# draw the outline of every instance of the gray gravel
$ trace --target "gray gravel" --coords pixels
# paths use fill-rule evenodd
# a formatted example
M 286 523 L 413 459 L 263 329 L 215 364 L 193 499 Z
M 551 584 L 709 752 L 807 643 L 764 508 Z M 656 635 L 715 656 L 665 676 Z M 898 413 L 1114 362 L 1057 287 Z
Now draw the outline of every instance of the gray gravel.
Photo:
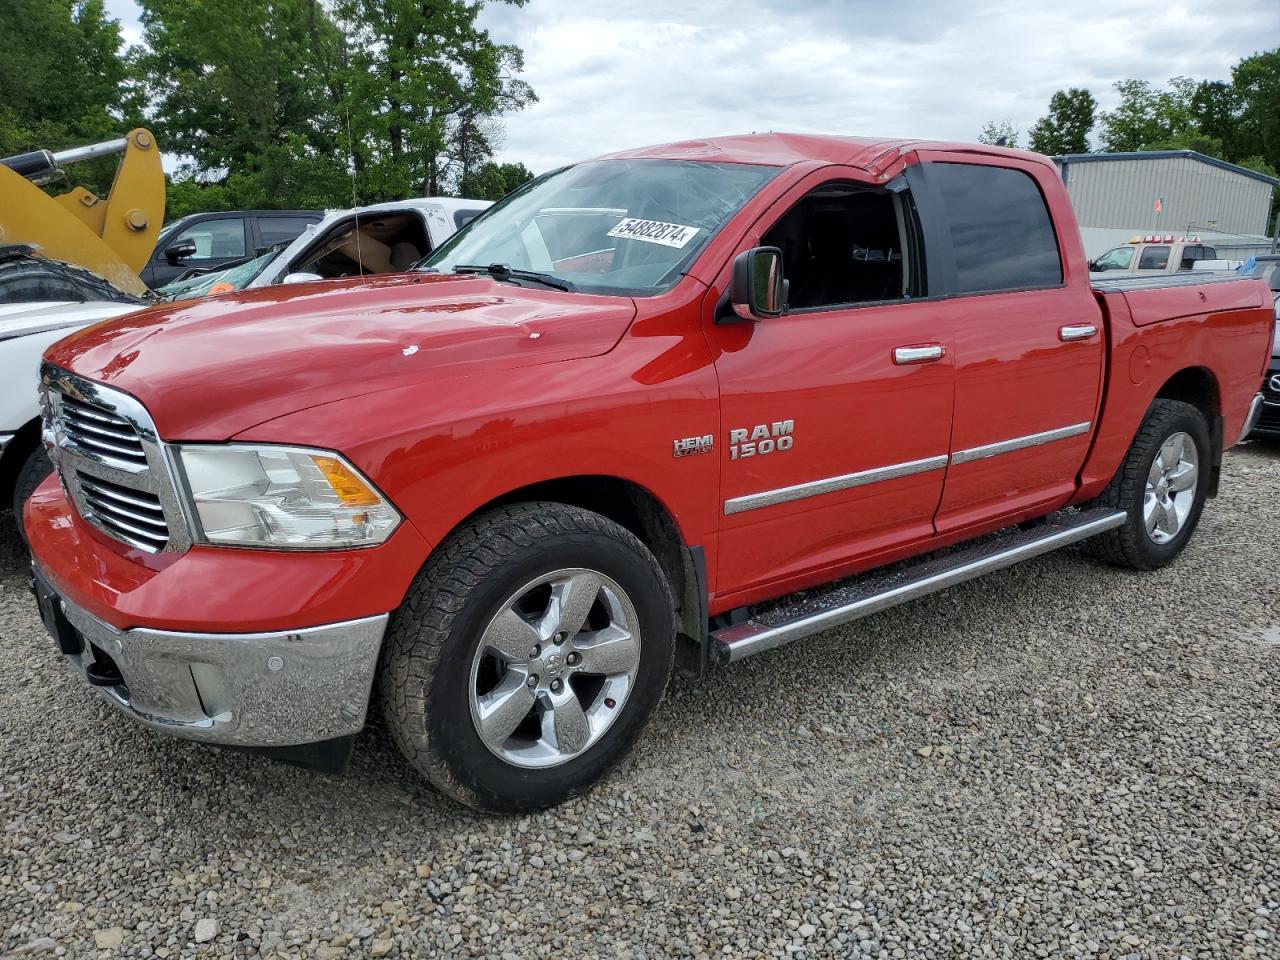
M 85 689 L 54 654 L 35 617 L 9 525 L 0 530 L 0 738 L 0 953 L 78 956 L 776 957 L 1280 957 L 1280 580 L 1275 548 L 1280 527 L 1280 448 L 1248 447 L 1229 455 L 1223 486 L 1188 554 L 1160 575 L 1126 574 L 1075 555 L 1052 556 L 673 688 L 632 759 L 589 796 L 543 815 L 507 820 L 479 816 L 447 803 L 410 774 L 378 729 L 363 735 L 352 774 L 338 780 L 142 732 Z

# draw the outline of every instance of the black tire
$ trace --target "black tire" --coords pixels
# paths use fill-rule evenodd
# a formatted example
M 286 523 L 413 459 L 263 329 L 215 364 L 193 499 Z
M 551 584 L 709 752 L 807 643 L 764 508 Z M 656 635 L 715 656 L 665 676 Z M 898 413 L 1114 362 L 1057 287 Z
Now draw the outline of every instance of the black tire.
M 15 482 L 13 508 L 17 530 L 24 543 L 27 539 L 23 525 L 23 506 L 32 493 L 54 469 L 43 446 L 37 446 L 28 456 L 20 468 Z
M 1122 510 L 1128 514 L 1125 524 L 1092 539 L 1091 546 L 1096 555 L 1116 565 L 1141 570 L 1156 570 L 1172 562 L 1182 551 L 1197 527 L 1211 483 L 1211 441 L 1208 426 L 1202 413 L 1192 405 L 1175 400 L 1157 399 L 1151 406 L 1124 461 L 1109 485 L 1093 505 Z M 1196 448 L 1199 466 L 1191 508 L 1177 533 L 1167 543 L 1158 543 L 1148 534 L 1144 520 L 1144 502 L 1147 478 L 1161 447 L 1170 437 L 1180 432 L 1190 436 Z
M 533 502 L 498 508 L 469 521 L 452 534 L 426 563 L 390 624 L 380 667 L 380 695 L 390 734 L 411 764 L 445 794 L 474 808 L 497 813 L 517 813 L 550 807 L 586 790 L 627 754 L 661 697 L 671 673 L 675 643 L 674 609 L 669 585 L 653 554 L 635 536 L 611 520 L 586 510 L 557 503 Z M 478 733 L 471 712 L 472 663 L 485 628 L 512 594 L 541 576 L 576 566 L 603 573 L 625 591 L 634 608 L 642 640 L 634 682 L 611 725 L 581 754 L 555 767 L 529 768 L 510 763 L 490 750 Z

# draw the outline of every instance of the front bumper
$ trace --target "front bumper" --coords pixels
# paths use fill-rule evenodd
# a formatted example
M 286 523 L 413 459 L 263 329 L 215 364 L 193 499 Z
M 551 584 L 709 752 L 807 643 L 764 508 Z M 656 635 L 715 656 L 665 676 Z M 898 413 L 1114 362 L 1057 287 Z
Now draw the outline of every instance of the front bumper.
M 291 746 L 353 735 L 362 729 L 379 653 L 389 614 L 291 631 L 251 633 L 195 633 L 142 628 L 118 630 L 56 593 L 36 565 L 32 583 L 47 627 L 78 672 L 114 705 L 147 726 L 170 734 L 211 743 L 247 747 Z

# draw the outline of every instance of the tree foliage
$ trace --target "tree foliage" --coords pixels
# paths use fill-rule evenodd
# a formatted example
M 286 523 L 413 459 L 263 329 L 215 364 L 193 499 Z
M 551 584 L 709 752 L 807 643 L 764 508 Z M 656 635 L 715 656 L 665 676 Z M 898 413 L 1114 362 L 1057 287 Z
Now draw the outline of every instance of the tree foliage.
M 1056 91 L 1051 98 L 1047 115 L 1036 121 L 1029 131 L 1029 150 L 1051 155 L 1088 152 L 1089 147 L 1088 137 L 1095 124 L 1097 105 L 1095 98 L 1088 90 L 1077 88 Z
M 999 121 L 988 121 L 983 127 L 977 138 L 980 143 L 991 145 L 1005 146 L 1013 149 L 1017 149 L 1020 132 L 1010 119 Z
M 56 149 L 116 138 L 140 121 L 142 104 L 131 81 L 131 68 L 120 52 L 121 40 L 118 23 L 106 17 L 103 0 L 3 0 L 0 4 L 0 142 L 0 157 L 37 149 Z M 75 171 L 76 179 L 101 192 L 109 186 L 114 165 L 109 161 L 78 165 Z
M 474 171 L 463 176 L 459 184 L 459 195 L 478 199 L 497 200 L 534 178 L 533 173 L 521 163 L 499 163 L 487 161 Z

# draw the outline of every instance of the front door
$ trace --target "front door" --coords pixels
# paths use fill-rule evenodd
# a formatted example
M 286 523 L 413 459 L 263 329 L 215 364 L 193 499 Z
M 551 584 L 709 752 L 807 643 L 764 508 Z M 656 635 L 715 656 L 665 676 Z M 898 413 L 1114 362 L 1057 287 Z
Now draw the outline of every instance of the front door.
M 789 289 L 789 314 L 758 322 L 719 322 L 706 325 L 720 382 L 722 425 L 716 444 L 722 472 L 722 511 L 716 607 L 737 606 L 816 581 L 892 548 L 931 538 L 947 463 L 954 377 L 950 333 L 937 327 L 932 303 L 913 302 L 922 281 L 912 200 L 904 190 L 891 191 L 859 181 L 855 171 L 835 167 L 803 180 L 765 214 L 739 247 L 776 246 L 782 250 Z

